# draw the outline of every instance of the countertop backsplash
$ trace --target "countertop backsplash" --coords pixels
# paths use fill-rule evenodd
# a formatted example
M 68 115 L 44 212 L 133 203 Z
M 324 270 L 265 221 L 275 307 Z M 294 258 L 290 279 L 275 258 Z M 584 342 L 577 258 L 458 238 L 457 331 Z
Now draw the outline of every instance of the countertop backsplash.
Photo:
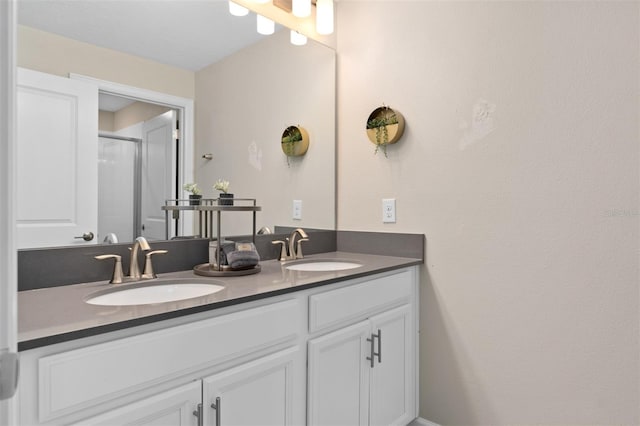
M 114 254 L 122 256 L 123 268 L 126 272 L 129 267 L 129 250 L 131 243 L 76 246 L 34 249 L 23 249 L 18 251 L 18 290 L 22 291 L 110 279 L 113 269 L 113 262 L 107 262 L 94 259 L 95 255 Z M 367 254 L 380 254 L 392 256 L 403 256 L 424 259 L 425 236 L 421 234 L 409 234 L 343 231 L 305 229 L 310 237 L 303 247 L 304 254 L 309 255 L 336 251 L 357 252 Z M 190 270 L 196 265 L 209 262 L 209 239 L 190 238 L 165 241 L 149 241 L 152 250 L 168 250 L 167 254 L 154 257 L 154 270 L 158 273 L 164 273 Z M 277 227 L 274 234 L 257 235 L 255 243 L 262 261 L 276 259 L 279 254 L 279 246 L 271 244 L 275 240 L 284 240 L 294 228 Z M 251 235 L 224 237 L 228 240 L 237 241 L 251 240 Z M 144 253 L 140 253 L 138 262 L 143 262 Z

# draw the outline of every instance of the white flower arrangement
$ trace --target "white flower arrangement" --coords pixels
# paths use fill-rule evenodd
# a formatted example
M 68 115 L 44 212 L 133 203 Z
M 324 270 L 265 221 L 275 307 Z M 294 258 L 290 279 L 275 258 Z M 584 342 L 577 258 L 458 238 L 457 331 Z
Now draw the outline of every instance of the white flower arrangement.
M 187 183 L 183 185 L 183 189 L 188 192 L 192 193 L 194 195 L 201 195 L 201 190 L 198 188 L 197 183 Z
M 213 186 L 214 189 L 220 191 L 224 193 L 228 193 L 230 182 L 225 180 L 219 179 L 218 179 Z

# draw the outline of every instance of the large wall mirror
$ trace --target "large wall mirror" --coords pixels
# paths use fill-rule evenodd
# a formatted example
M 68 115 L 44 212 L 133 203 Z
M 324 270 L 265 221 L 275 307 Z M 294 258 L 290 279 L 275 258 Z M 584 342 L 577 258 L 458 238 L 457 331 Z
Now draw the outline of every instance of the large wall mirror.
M 255 198 L 262 211 L 257 214 L 258 227 L 295 226 L 325 229 L 335 229 L 335 51 L 310 39 L 305 46 L 293 46 L 289 40 L 289 29 L 276 27 L 275 35 L 259 36 L 255 29 L 255 14 L 237 18 L 229 14 L 227 1 L 132 1 L 18 0 L 18 66 L 60 76 L 77 74 L 194 100 L 193 149 L 188 160 L 193 174 L 185 177 L 169 162 L 169 183 L 182 199 L 187 197 L 181 186 L 191 180 L 199 184 L 205 198 L 215 198 L 219 194 L 211 187 L 217 179 L 230 181 L 230 192 L 241 198 Z M 292 125 L 303 126 L 309 133 L 310 145 L 306 156 L 287 159 L 280 147 L 282 131 Z M 224 235 L 248 234 L 251 229 L 251 216 L 224 212 L 222 224 Z M 113 115 L 121 108 L 133 109 L 129 104 L 120 107 L 111 105 L 101 112 L 101 128 L 107 122 L 112 128 L 99 130 L 103 135 L 119 133 Z M 112 192 L 99 197 L 141 196 L 123 183 L 105 184 L 101 185 Z M 127 150 L 117 147 L 119 138 L 108 138 L 104 146 L 120 155 Z M 302 219 L 294 219 L 292 213 L 293 200 L 302 201 Z M 152 119 L 154 108 L 139 108 L 147 118 L 133 124 L 138 125 Z M 101 243 L 111 229 L 102 225 L 94 242 Z M 119 134 L 124 140 L 141 138 L 127 129 Z M 119 231 L 119 242 L 129 242 L 129 231 Z M 171 110 L 156 110 L 171 122 Z M 42 243 L 20 247 L 52 246 L 42 237 Z M 123 53 L 114 61 L 113 51 Z M 135 61 L 147 61 L 138 68 Z M 83 44 L 65 44 L 65 40 Z M 193 233 L 189 227 L 184 233 Z

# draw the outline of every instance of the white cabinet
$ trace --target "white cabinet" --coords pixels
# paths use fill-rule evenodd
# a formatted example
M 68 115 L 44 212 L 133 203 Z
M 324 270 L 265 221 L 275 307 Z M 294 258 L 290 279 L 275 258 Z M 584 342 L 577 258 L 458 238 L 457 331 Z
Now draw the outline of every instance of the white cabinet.
M 304 357 L 300 358 L 301 354 L 297 347 L 211 376 L 203 380 L 204 426 L 237 426 L 242 425 L 279 426 L 299 424 L 305 418 L 301 403 L 296 406 L 294 396 L 304 391 L 304 388 L 295 390 L 294 379 L 300 366 L 304 372 Z
M 379 336 L 374 339 L 376 355 L 372 366 L 369 370 L 371 374 L 369 402 L 370 425 L 397 425 L 406 424 L 415 418 L 413 411 L 413 389 L 415 377 L 417 372 L 413 364 L 413 349 L 415 342 L 409 304 L 405 306 L 389 311 L 371 318 L 373 334 Z
M 297 367 L 284 366 L 289 382 L 295 384 L 298 393 L 286 388 L 290 395 L 301 395 L 305 390 L 304 355 L 293 355 L 300 353 L 301 329 L 299 325 L 304 306 L 300 300 L 285 297 L 271 303 L 249 307 L 213 317 L 120 338 L 107 335 L 98 338 L 107 340 L 99 343 L 63 350 L 65 343 L 22 353 L 24 373 L 19 397 L 22 424 L 92 424 L 86 420 L 107 411 L 114 413 L 121 409 L 123 419 L 136 416 L 138 401 L 154 397 L 164 391 L 169 391 L 189 382 L 203 379 L 218 371 L 237 372 L 259 368 L 263 365 L 278 364 L 279 354 Z M 147 402 L 141 402 L 140 415 L 146 419 Z M 296 404 L 304 406 L 304 396 L 296 396 Z
M 309 364 L 308 369 L 308 425 L 344 425 L 363 426 L 368 424 L 369 371 L 370 367 L 366 358 L 369 353 L 370 345 L 365 341 L 371 334 L 370 322 L 366 321 L 328 334 L 310 341 L 308 347 Z
M 21 353 L 22 374 L 19 392 L 20 425 L 141 425 L 246 426 L 351 425 L 407 425 L 417 416 L 417 267 L 412 267 L 274 297 L 172 320 L 37 348 Z
M 87 426 L 91 425 L 100 426 L 126 425 L 173 426 L 198 426 L 198 419 L 194 414 L 201 400 L 201 383 L 197 381 L 177 388 L 142 400 L 117 409 L 102 415 L 83 420 L 75 425 L 80 426 Z
M 334 324 L 341 318 L 347 318 L 341 305 L 364 306 L 360 316 L 365 315 L 366 319 L 312 339 L 308 342 L 308 401 L 307 414 L 308 424 L 316 426 L 341 425 L 407 425 L 417 416 L 417 364 L 416 360 L 417 328 L 414 305 L 408 296 L 400 306 L 389 308 L 377 314 L 386 303 L 393 304 L 402 303 L 401 295 L 405 289 L 407 296 L 412 295 L 411 277 L 399 274 L 377 281 L 380 292 L 367 299 L 368 288 L 364 287 L 359 292 L 356 286 L 319 295 L 314 302 L 328 324 Z M 389 298 L 379 298 L 386 290 Z M 373 305 L 370 300 L 378 300 Z
M 152 426 L 220 426 L 259 425 L 263 426 L 300 424 L 300 420 L 294 424 L 294 403 L 295 381 L 301 361 L 300 350 L 296 347 L 273 354 L 205 378 L 127 405 L 98 416 L 82 420 L 77 426 L 147 425 Z

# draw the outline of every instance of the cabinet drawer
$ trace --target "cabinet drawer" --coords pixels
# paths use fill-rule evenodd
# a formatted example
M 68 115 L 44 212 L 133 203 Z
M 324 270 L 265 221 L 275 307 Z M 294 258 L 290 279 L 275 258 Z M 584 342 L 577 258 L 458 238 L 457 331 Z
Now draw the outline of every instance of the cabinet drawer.
M 312 332 L 361 319 L 371 313 L 378 312 L 386 308 L 410 301 L 414 276 L 409 269 L 404 271 L 335 290 L 309 296 L 309 330 Z
M 153 385 L 157 383 L 259 351 L 274 345 L 295 339 L 298 331 L 297 326 L 300 310 L 297 300 L 288 300 L 188 324 L 173 327 L 41 358 L 39 362 L 39 418 L 41 422 L 72 413 Z

